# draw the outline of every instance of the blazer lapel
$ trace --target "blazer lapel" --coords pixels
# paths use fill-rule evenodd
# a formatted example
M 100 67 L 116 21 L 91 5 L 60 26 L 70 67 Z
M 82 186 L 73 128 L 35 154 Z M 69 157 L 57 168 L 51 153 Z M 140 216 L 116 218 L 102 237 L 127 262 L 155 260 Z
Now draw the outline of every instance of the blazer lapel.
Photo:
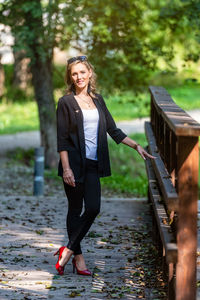
M 100 120 L 101 124 L 104 118 L 104 116 L 101 105 L 98 99 L 97 98 L 93 98 L 93 100 L 95 104 L 99 114 L 99 115 Z
M 99 169 L 102 173 L 103 172 L 102 167 L 103 169 L 103 156 L 102 156 L 104 151 L 105 145 L 107 145 L 106 125 L 106 122 L 104 113 L 100 103 L 98 99 L 96 98 L 93 99 L 98 111 L 99 115 L 99 122 L 98 135 L 98 139 L 97 144 L 98 142 L 97 152 L 98 150 L 97 154 L 99 163 Z
M 104 130 L 105 132 L 106 130 L 105 120 L 105 116 L 104 114 L 100 103 L 98 99 L 96 98 L 93 99 L 93 100 L 97 108 L 99 115 L 99 132 Z
M 73 108 L 77 122 L 77 127 L 79 139 L 80 145 L 81 155 L 83 159 L 86 157 L 85 148 L 85 139 L 84 135 L 83 120 L 83 116 L 82 111 L 77 102 L 75 98 L 74 99 L 74 95 L 72 92 L 70 99 L 69 97 L 70 105 Z

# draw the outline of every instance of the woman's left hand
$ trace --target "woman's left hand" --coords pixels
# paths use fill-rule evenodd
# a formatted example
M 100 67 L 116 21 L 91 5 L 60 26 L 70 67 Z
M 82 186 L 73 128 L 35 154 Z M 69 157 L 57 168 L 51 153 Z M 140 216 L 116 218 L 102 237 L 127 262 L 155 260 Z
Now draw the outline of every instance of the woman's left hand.
M 151 155 L 143 149 L 143 147 L 138 144 L 136 148 L 136 150 L 145 161 L 147 157 L 148 158 L 155 159 L 156 157 Z
M 141 146 L 133 140 L 127 136 L 122 140 L 122 143 L 136 150 L 145 161 L 147 157 L 148 158 L 155 159 L 156 157 L 151 155 L 143 149 L 143 147 Z

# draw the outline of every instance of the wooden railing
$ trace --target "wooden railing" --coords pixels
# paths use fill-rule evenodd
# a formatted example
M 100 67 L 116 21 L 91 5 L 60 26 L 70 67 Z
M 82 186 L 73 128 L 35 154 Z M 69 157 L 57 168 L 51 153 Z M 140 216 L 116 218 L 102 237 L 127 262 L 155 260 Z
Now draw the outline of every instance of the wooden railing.
M 155 160 L 146 160 L 146 166 L 149 183 L 148 197 L 152 204 L 153 209 L 160 240 L 163 247 L 163 256 L 168 267 L 168 299 L 185 300 L 196 300 L 196 280 L 197 236 L 197 211 L 198 189 L 199 149 L 198 135 L 200 137 L 200 125 L 178 106 L 175 104 L 170 96 L 163 87 L 150 87 L 151 99 L 151 121 L 145 123 L 145 130 L 148 143 L 148 151 L 153 155 L 157 157 Z

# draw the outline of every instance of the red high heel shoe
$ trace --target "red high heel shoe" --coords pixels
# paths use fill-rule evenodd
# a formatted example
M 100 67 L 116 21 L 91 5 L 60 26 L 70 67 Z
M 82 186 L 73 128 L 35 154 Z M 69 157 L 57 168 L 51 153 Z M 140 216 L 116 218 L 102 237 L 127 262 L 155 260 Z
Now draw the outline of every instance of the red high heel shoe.
M 73 269 L 73 273 L 75 273 L 75 268 L 77 272 L 77 274 L 82 275 L 91 276 L 92 275 L 90 271 L 88 269 L 84 270 L 79 270 L 77 267 L 75 258 L 72 259 Z
M 62 266 L 59 264 L 59 260 L 62 258 L 62 254 L 64 250 L 66 247 L 67 246 L 63 246 L 59 248 L 59 250 L 54 253 L 54 256 L 58 254 L 59 254 L 59 257 L 57 263 L 55 264 L 55 268 L 56 268 L 59 274 L 59 275 L 63 275 L 64 273 L 64 266 Z

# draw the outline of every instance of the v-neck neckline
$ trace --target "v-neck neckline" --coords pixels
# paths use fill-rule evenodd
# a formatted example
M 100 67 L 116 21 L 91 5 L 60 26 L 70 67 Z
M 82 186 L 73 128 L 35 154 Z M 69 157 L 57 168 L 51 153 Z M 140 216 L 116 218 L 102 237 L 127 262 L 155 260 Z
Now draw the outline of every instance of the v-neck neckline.
M 82 110 L 82 109 L 79 104 L 75 97 L 74 93 L 72 93 L 74 99 L 76 103 L 80 110 Z M 95 99 L 91 97 L 93 102 L 95 106 L 95 109 L 83 109 L 86 110 L 93 110 L 97 109 L 97 107 L 93 99 Z

